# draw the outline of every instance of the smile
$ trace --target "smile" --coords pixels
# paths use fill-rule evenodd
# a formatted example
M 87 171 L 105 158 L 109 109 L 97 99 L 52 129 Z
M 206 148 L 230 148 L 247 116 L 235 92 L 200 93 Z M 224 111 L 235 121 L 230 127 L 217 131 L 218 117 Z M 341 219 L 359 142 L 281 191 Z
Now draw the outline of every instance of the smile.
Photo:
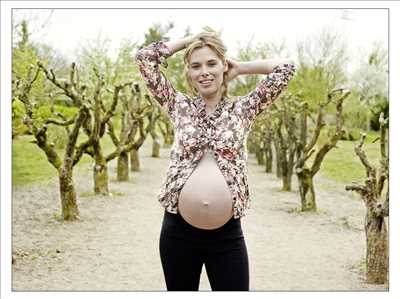
M 213 80 L 202 80 L 204 81 L 199 81 L 200 84 L 204 86 L 210 85 L 211 84 Z

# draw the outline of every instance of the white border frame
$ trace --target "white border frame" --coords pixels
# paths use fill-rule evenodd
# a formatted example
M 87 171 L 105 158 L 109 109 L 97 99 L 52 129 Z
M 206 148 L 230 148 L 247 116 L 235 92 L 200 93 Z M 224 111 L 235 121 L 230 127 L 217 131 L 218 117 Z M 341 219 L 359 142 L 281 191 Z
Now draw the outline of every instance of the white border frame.
M 393 1 L 275 1 L 268 2 L 260 1 L 155 1 L 111 1 L 83 1 L 1 1 L 1 116 L 1 188 L 1 298 L 24 298 L 28 297 L 37 298 L 68 298 L 75 296 L 86 298 L 109 298 L 110 296 L 120 298 L 132 298 L 132 296 L 141 296 L 151 298 L 162 295 L 173 298 L 187 296 L 187 293 L 164 292 L 99 292 L 16 292 L 11 290 L 11 175 L 12 164 L 11 121 L 11 90 L 11 37 L 11 9 L 16 8 L 139 8 L 174 8 L 183 7 L 192 8 L 201 7 L 214 8 L 221 7 L 240 8 L 244 7 L 287 8 L 390 8 L 389 47 L 389 83 L 390 113 L 390 200 L 390 273 L 389 292 L 254 292 L 243 294 L 246 296 L 280 298 L 328 298 L 399 298 L 400 279 L 399 274 L 400 266 L 399 255 L 400 251 L 399 244 L 398 201 L 395 194 L 399 194 L 400 183 L 395 183 L 398 177 L 399 141 L 393 133 L 397 131 L 399 119 L 398 114 L 400 102 L 399 86 L 400 56 L 399 41 L 396 37 L 395 28 L 400 28 L 400 3 Z M 229 296 L 237 297 L 242 296 L 242 292 L 230 292 Z M 208 296 L 209 292 L 191 293 L 195 296 Z M 213 296 L 225 296 L 226 292 L 213 293 Z

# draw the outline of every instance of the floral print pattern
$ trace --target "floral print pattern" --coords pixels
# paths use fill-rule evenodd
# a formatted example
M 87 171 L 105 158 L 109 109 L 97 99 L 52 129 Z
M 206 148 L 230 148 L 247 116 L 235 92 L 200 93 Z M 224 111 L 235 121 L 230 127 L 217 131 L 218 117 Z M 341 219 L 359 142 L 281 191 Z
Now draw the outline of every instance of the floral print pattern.
M 135 57 L 142 75 L 150 92 L 159 103 L 169 116 L 174 126 L 175 138 L 170 154 L 170 163 L 158 194 L 158 202 L 169 212 L 176 214 L 179 196 L 181 190 L 207 149 L 211 150 L 217 164 L 223 175 L 232 194 L 233 200 L 234 218 L 245 216 L 246 210 L 250 208 L 250 203 L 248 182 L 246 138 L 256 117 L 276 100 L 281 92 L 285 89 L 295 72 L 295 66 L 291 64 L 282 64 L 277 66 L 259 82 L 254 90 L 245 96 L 240 96 L 232 100 L 223 97 L 212 114 L 206 114 L 205 103 L 200 95 L 192 99 L 183 93 L 177 92 L 159 68 L 161 64 L 167 67 L 167 58 L 172 55 L 165 43 L 161 41 L 153 43 L 139 50 Z

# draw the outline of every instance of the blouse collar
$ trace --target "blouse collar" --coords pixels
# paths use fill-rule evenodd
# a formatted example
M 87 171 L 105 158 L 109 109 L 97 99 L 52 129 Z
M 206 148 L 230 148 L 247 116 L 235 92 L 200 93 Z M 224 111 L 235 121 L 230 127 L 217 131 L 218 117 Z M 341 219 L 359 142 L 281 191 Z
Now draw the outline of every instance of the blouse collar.
M 195 104 L 201 117 L 205 118 L 209 118 L 213 119 L 216 118 L 222 113 L 224 105 L 226 102 L 226 98 L 224 97 L 220 100 L 215 109 L 213 112 L 207 115 L 206 110 L 206 105 L 204 100 L 199 94 L 195 99 Z

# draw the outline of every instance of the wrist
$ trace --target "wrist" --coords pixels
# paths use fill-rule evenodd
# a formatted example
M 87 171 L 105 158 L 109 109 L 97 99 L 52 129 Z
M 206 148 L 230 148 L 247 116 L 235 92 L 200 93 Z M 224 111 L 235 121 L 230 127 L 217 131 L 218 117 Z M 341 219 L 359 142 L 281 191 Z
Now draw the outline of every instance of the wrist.
M 187 47 L 187 42 L 188 38 L 183 38 L 179 39 L 172 41 L 165 42 L 170 51 L 171 55 L 182 50 Z
M 187 48 L 192 41 L 193 40 L 193 36 L 190 36 L 183 38 L 184 45 L 184 49 Z

